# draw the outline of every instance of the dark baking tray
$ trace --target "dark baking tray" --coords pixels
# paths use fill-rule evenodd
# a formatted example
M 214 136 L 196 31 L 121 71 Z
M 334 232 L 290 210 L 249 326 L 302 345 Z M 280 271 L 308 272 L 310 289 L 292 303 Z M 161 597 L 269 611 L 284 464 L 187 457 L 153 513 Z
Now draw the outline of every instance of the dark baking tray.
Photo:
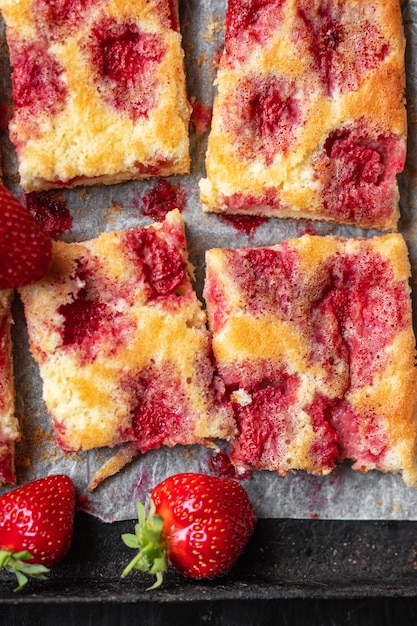
M 17 594 L 13 592 L 14 580 L 7 572 L 0 573 L 0 604 L 80 603 L 182 603 L 216 601 L 247 601 L 289 599 L 331 599 L 405 597 L 417 597 L 417 523 L 401 521 L 345 521 L 278 519 L 258 519 L 253 536 L 236 565 L 226 576 L 208 581 L 191 581 L 169 571 L 161 588 L 155 591 L 145 591 L 152 578 L 135 571 L 122 581 L 120 573 L 133 554 L 120 540 L 121 533 L 133 531 L 134 521 L 126 521 L 107 524 L 80 511 L 76 516 L 73 545 L 66 559 L 54 568 L 46 581 L 30 581 L 24 591 Z
M 26 589 L 18 594 L 13 592 L 15 583 L 12 575 L 0 571 L 0 624 L 75 624 L 79 624 L 83 609 L 94 605 L 96 611 L 87 623 L 96 624 L 114 623 L 120 626 L 122 621 L 105 619 L 100 607 L 133 606 L 142 610 L 143 624 L 159 624 L 156 610 L 164 611 L 164 626 L 175 622 L 171 606 L 181 607 L 183 620 L 175 623 L 238 624 L 278 623 L 272 613 L 268 622 L 261 607 L 275 601 L 309 602 L 342 602 L 343 611 L 353 599 L 369 602 L 399 598 L 403 601 L 417 598 L 417 522 L 399 521 L 332 521 L 316 519 L 259 519 L 254 533 L 245 551 L 233 569 L 224 577 L 210 581 L 188 581 L 170 570 L 160 590 L 146 592 L 150 579 L 136 572 L 121 581 L 120 573 L 133 554 L 119 539 L 122 532 L 132 532 L 134 521 L 107 523 L 81 512 L 76 515 L 73 545 L 66 559 L 54 569 L 46 581 L 30 581 Z M 229 611 L 225 620 L 206 617 L 198 621 L 197 608 L 214 603 L 229 606 L 243 606 L 236 622 L 232 622 Z M 409 45 L 407 49 L 408 75 L 408 107 L 410 119 L 415 117 L 414 49 Z M 415 154 L 417 140 L 414 124 L 410 123 L 409 154 Z M 405 28 L 408 41 L 413 28 L 408 14 L 409 2 L 405 2 Z M 38 619 L 42 609 L 50 611 L 51 621 Z M 402 176 L 403 204 L 408 192 L 407 180 Z M 294 622 L 303 625 L 317 623 L 312 620 Z M 363 624 L 376 624 L 369 615 Z M 331 624 L 342 624 L 339 613 L 339 622 L 332 619 Z M 184 607 L 191 607 L 191 612 L 185 613 Z M 293 622 L 285 620 L 281 622 L 285 626 Z M 410 613 L 407 623 L 414 623 Z M 255 608 L 250 612 L 248 602 Z M 26 615 L 20 621 L 18 614 Z M 381 625 L 389 622 L 380 620 Z

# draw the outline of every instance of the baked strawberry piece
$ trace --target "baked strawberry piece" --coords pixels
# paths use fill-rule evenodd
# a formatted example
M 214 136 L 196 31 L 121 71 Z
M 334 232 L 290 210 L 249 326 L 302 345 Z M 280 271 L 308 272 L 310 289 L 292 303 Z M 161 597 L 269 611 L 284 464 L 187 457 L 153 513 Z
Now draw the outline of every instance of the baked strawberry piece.
M 352 459 L 354 469 L 366 472 L 374 469 L 402 474 L 407 485 L 417 482 L 415 396 L 415 340 L 412 325 L 409 279 L 410 269 L 406 245 L 402 236 L 394 234 L 369 239 L 305 236 L 268 248 L 212 249 L 207 252 L 207 271 L 204 289 L 216 363 L 235 412 L 239 435 L 233 441 L 231 459 L 238 468 L 272 470 L 285 474 L 294 468 L 320 474 L 328 474 L 340 460 Z
M 9 126 L 11 138 L 16 148 L 22 187 L 27 192 L 63 186 L 109 184 L 131 179 L 189 173 L 189 150 L 188 127 L 191 109 L 186 96 L 177 0 L 162 0 L 152 3 L 137 0 L 127 3 L 123 0 L 83 0 L 50 2 L 46 0 L 0 0 L 0 6 L 6 25 L 6 33 L 11 59 L 14 114 Z
M 15 396 L 13 380 L 13 365 L 11 331 L 12 318 L 11 309 L 13 294 L 13 289 L 1 289 L 0 294 L 0 485 L 7 483 L 14 483 L 16 478 L 15 473 L 15 444 L 20 435 L 18 420 L 15 416 Z
M 298 0 L 290 3 L 283 0 L 229 0 L 226 17 L 225 44 L 217 75 L 218 92 L 214 103 L 212 124 L 206 157 L 206 177 L 200 181 L 201 199 L 206 211 L 323 220 L 382 230 L 396 230 L 399 216 L 397 174 L 403 170 L 406 153 L 406 129 L 404 51 L 405 44 L 399 0 L 377 0 L 371 3 L 357 0 Z
M 146 227 L 102 234 L 97 238 L 81 243 L 55 242 L 52 268 L 40 282 L 20 289 L 27 322 L 31 349 L 40 369 L 46 406 L 52 417 L 58 443 L 65 452 L 128 443 L 143 452 L 165 445 L 204 443 L 215 438 L 230 438 L 234 431 L 234 421 L 229 408 L 221 404 L 221 387 L 217 382 L 211 358 L 211 337 L 205 325 L 206 316 L 191 286 L 183 220 L 179 211 L 174 210 L 162 221 Z

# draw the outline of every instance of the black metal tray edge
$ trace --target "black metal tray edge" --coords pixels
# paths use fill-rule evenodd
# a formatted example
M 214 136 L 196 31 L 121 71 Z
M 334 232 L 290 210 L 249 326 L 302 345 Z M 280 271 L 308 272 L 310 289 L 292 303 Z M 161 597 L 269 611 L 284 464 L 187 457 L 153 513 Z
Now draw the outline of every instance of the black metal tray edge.
M 30 581 L 24 591 L 16 594 L 14 577 L 6 572 L 0 572 L 0 604 L 131 603 L 182 603 L 227 600 L 324 599 L 379 598 L 386 597 L 417 597 L 417 523 L 405 521 L 335 521 L 315 519 L 259 519 L 253 535 L 240 559 L 228 574 L 218 579 L 203 581 L 187 580 L 170 569 L 161 588 L 155 591 L 145 591 L 152 579 L 135 571 L 122 581 L 119 575 L 133 554 L 121 541 L 120 534 L 133 531 L 134 521 L 117 522 L 108 524 L 79 511 L 76 515 L 73 544 L 69 553 L 63 562 L 54 568 L 46 581 Z

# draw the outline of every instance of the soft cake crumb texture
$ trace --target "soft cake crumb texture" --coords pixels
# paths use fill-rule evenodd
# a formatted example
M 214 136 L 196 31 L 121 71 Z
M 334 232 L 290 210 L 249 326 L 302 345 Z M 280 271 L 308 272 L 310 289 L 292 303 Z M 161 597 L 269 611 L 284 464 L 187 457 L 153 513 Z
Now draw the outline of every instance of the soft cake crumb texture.
M 51 188 L 79 185 L 112 184 L 126 180 L 189 173 L 189 144 L 188 127 L 191 111 L 186 93 L 181 34 L 171 26 L 170 11 L 177 15 L 177 4 L 164 0 L 151 4 L 143 1 L 103 0 L 71 3 L 70 15 L 60 16 L 65 6 L 38 0 L 0 0 L 0 7 L 7 27 L 6 34 L 11 56 L 14 106 L 14 113 L 9 130 L 17 152 L 22 187 L 26 192 Z
M 320 474 L 330 473 L 339 461 L 351 459 L 354 469 L 365 472 L 373 469 L 401 474 L 407 484 L 417 484 L 416 449 L 417 428 L 415 400 L 416 396 L 415 339 L 413 330 L 409 281 L 411 273 L 406 244 L 401 235 L 393 234 L 366 239 L 306 236 L 267 248 L 214 249 L 206 252 L 207 273 L 204 290 L 216 364 L 233 404 L 239 433 L 232 441 L 232 460 L 238 468 L 275 470 L 281 474 L 297 469 Z

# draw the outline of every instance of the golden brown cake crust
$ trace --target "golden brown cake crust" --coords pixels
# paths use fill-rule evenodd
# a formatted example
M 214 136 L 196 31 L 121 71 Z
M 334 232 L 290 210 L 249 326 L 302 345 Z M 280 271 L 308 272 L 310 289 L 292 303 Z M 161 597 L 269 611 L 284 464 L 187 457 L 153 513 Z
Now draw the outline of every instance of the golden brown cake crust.
M 310 218 L 396 231 L 399 216 L 398 203 L 399 198 L 395 175 L 404 168 L 406 129 L 404 50 L 405 42 L 398 0 L 378 0 L 372 3 L 355 0 L 334 0 L 324 3 L 317 0 L 288 0 L 283 3 L 268 3 L 248 25 L 241 16 L 250 11 L 251 0 L 230 0 L 225 46 L 216 81 L 218 93 L 214 103 L 213 118 L 206 158 L 206 177 L 200 181 L 201 199 L 206 211 L 257 214 L 277 217 Z M 367 166 L 372 161 L 374 169 Z
M 40 0 L 1 0 L 0 7 L 7 26 L 7 36 L 13 69 L 14 116 L 10 123 L 10 134 L 17 151 L 22 188 L 26 191 L 78 185 L 111 184 L 131 179 L 189 173 L 189 147 L 188 130 L 190 107 L 186 96 L 182 49 L 177 17 L 177 3 L 166 0 L 145 1 L 99 0 L 71 3 L 71 15 L 60 15 L 58 5 Z

